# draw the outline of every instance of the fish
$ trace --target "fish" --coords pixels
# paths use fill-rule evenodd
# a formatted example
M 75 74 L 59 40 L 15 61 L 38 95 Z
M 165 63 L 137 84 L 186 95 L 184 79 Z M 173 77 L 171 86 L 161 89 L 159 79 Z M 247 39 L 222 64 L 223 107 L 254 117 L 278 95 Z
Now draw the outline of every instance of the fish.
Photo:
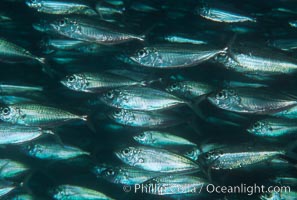
M 119 165 L 121 166 L 108 167 L 104 170 L 99 173 L 102 178 L 112 183 L 126 185 L 131 185 L 140 184 L 154 177 L 158 177 L 161 173 L 157 172 L 148 171 L 124 165 Z
M 164 40 L 170 42 L 175 43 L 192 44 L 199 45 L 203 44 L 207 44 L 207 42 L 203 40 L 194 39 L 187 37 L 176 35 L 172 34 L 174 35 L 168 35 L 164 37 Z
M 1 95 L 6 94 L 19 94 L 30 93 L 32 96 L 32 93 L 37 92 L 43 92 L 43 87 L 39 86 L 35 86 L 23 85 L 9 84 L 4 83 L 0 84 L 0 93 Z
M 0 119 L 7 122 L 14 124 L 29 126 L 38 126 L 43 127 L 64 124 L 70 121 L 79 120 L 86 121 L 88 117 L 84 116 L 80 116 L 61 109 L 49 106 L 45 106 L 40 104 L 30 103 L 25 103 L 21 104 L 18 104 L 3 106 L 0 107 Z
M 231 170 L 250 167 L 255 165 L 261 163 L 286 155 L 286 150 L 258 150 L 251 147 L 251 148 L 244 146 L 234 147 L 229 147 L 211 150 L 199 156 L 199 160 L 200 166 L 205 166 L 209 169 L 216 170 Z
M 5 198 L 3 197 L 7 195 L 16 189 L 16 186 L 14 185 L 15 184 L 9 181 L 6 181 L 0 180 L 0 198 Z
M 297 184 L 297 178 L 289 176 L 280 176 L 276 177 L 271 181 L 279 185 L 292 186 L 296 186 Z
M 30 103 L 28 102 L 32 103 L 36 101 L 36 100 L 25 97 L 20 96 L 8 95 L 1 95 L 0 98 L 0 103 L 4 104 L 5 105 L 15 104 L 22 103 Z
M 3 62 L 8 63 L 12 63 L 25 62 L 30 60 L 34 60 L 42 64 L 45 64 L 46 61 L 45 58 L 43 58 L 35 56 L 32 54 L 27 50 L 13 43 L 6 40 L 7 39 L 0 38 L 0 61 Z
M 10 198 L 8 199 L 11 200 L 37 200 L 37 197 L 33 196 L 34 195 L 27 194 L 23 193 L 25 194 L 18 194 L 14 195 Z
M 266 89 L 256 88 L 242 87 L 234 88 L 222 89 L 209 95 L 207 99 L 211 104 L 221 109 L 230 111 L 238 113 L 255 114 L 262 115 L 276 113 L 290 108 L 296 105 L 297 101 L 293 98 L 288 95 L 284 95 L 278 94 Z
M 133 2 L 132 5 L 129 6 L 129 10 L 130 9 L 141 12 L 145 13 L 149 13 L 158 11 L 160 10 L 156 8 L 151 5 L 146 4 L 149 2 L 144 3 L 142 2 Z
M 285 38 L 287 39 L 278 39 L 270 41 L 268 43 L 269 46 L 274 47 L 281 50 L 286 51 L 293 51 L 297 49 L 297 40 L 292 38 L 293 39 L 289 38 Z
M 115 151 L 115 155 L 124 163 L 137 168 L 150 171 L 169 173 L 172 172 L 188 172 L 199 171 L 199 165 L 193 161 L 185 157 L 175 153 L 173 153 L 167 150 L 156 148 L 139 146 L 131 147 L 126 147 Z
M 122 0 L 104 0 L 104 2 L 105 2 L 112 5 L 117 6 L 123 6 L 124 5 L 124 1 Z
M 112 17 L 118 15 L 123 15 L 126 10 L 122 5 L 120 6 L 115 6 L 111 4 L 103 2 L 98 2 L 96 5 L 95 10 L 96 8 L 97 14 L 98 12 L 102 19 L 104 20 L 107 16 L 107 18 Z
M 115 28 L 104 25 L 99 25 L 98 23 L 88 19 L 76 18 L 71 18 L 65 17 L 49 23 L 49 27 L 50 25 L 50 30 L 60 35 L 68 38 L 75 39 L 83 41 L 88 42 L 105 45 L 114 45 L 129 42 L 134 40 L 139 41 L 144 41 L 145 36 L 140 36 L 133 34 L 127 32 L 122 30 L 116 30 L 119 28 Z
M 234 12 L 223 9 L 207 6 L 206 5 L 202 7 L 197 9 L 197 14 L 206 19 L 209 20 L 216 22 L 225 23 L 232 23 L 251 22 L 256 22 L 258 21 L 254 18 Z
M 277 118 L 265 118 L 267 119 L 260 120 L 252 124 L 247 130 L 250 133 L 257 136 L 266 137 L 278 137 L 292 134 L 296 133 L 297 129 L 297 125 L 296 121 L 289 120 Z
M 284 110 L 274 113 L 271 114 L 271 116 L 280 118 L 291 119 L 297 119 L 297 106 L 293 106 L 293 107 L 288 108 Z
M 109 89 L 121 87 L 132 86 L 141 85 L 145 85 L 145 81 L 137 81 L 118 75 L 111 73 L 106 72 L 104 73 L 89 73 L 85 72 L 87 73 L 78 73 L 66 76 L 66 77 L 61 80 L 61 83 L 68 88 L 75 91 L 94 93 L 102 92 Z
M 166 91 L 178 96 L 182 98 L 191 99 L 189 100 L 194 100 L 198 98 L 206 95 L 214 91 L 215 90 L 214 87 L 209 84 L 201 82 L 191 81 L 178 81 L 168 85 L 165 89 Z
M 172 108 L 183 105 L 187 105 L 191 108 L 191 104 L 187 102 L 176 97 L 175 96 L 163 91 L 147 87 L 140 87 L 136 86 L 134 87 L 126 87 L 114 89 L 108 91 L 102 94 L 101 101 L 107 105 L 116 108 L 129 110 L 152 111 L 160 110 L 164 110 Z
M 287 55 L 280 51 L 270 48 L 266 47 L 260 48 L 254 44 L 246 43 L 241 43 L 237 45 L 233 44 L 228 53 L 226 54 L 220 54 L 213 59 L 213 61 L 222 64 L 226 68 L 235 71 L 253 79 L 264 80 L 268 80 L 273 79 L 274 76 L 281 75 L 291 74 L 297 72 L 297 60 Z
M 293 21 L 289 21 L 289 25 L 294 28 L 297 28 L 297 20 L 291 20 Z
M 194 161 L 198 161 L 200 155 L 209 151 L 216 149 L 222 148 L 228 146 L 225 144 L 212 143 L 206 142 L 204 142 L 200 144 L 183 153 L 183 157 L 184 156 L 188 158 L 189 158 Z
M 30 169 L 28 166 L 20 162 L 14 160 L 8 159 L 0 159 L 0 179 L 12 179 L 25 175 Z
M 183 118 L 179 115 L 173 113 L 169 114 L 164 113 L 160 112 L 135 111 L 132 110 L 117 109 L 115 109 L 117 110 L 112 110 L 108 112 L 107 116 L 112 120 L 119 124 L 121 124 L 127 126 L 135 127 L 148 128 L 163 128 L 175 126 L 182 124 L 186 122 L 186 119 Z
M 203 178 L 197 177 L 199 176 L 185 175 L 163 175 L 158 177 L 149 180 L 143 183 L 144 191 L 148 193 L 148 194 L 159 195 L 172 195 L 191 194 L 197 194 L 201 193 L 202 189 L 206 185 L 210 182 Z
M 57 143 L 47 142 L 38 142 L 30 144 L 21 146 L 21 152 L 33 158 L 35 158 L 43 160 L 48 160 L 59 161 L 72 159 L 83 156 L 88 156 L 91 154 L 88 152 L 84 151 L 79 148 L 71 146 L 63 145 Z
M 215 57 L 220 54 L 225 54 L 228 48 L 221 49 L 203 45 L 195 46 L 191 45 L 186 45 L 181 44 L 177 45 L 168 44 L 166 45 L 157 45 L 144 47 L 137 50 L 129 56 L 130 60 L 137 64 L 141 66 L 153 68 L 167 69 L 174 68 L 182 68 L 196 66 Z
M 141 133 L 134 136 L 133 137 L 134 140 L 143 145 L 147 145 L 148 146 L 165 148 L 169 146 L 197 146 L 196 144 L 184 138 L 172 134 L 167 132 L 155 131 L 145 131 Z
M 48 38 L 41 41 L 41 46 L 47 49 L 52 53 L 52 51 L 59 50 L 73 50 L 73 49 L 89 44 L 83 41 L 71 39 L 64 39 L 52 38 Z
M 64 0 L 60 1 L 56 0 L 26 0 L 26 5 L 30 7 L 31 8 L 35 9 L 39 12 L 43 13 L 59 15 L 64 15 L 75 14 L 92 16 L 97 15 L 97 12 L 88 5 L 87 2 L 82 1 L 78 0 Z
M 98 191 L 84 187 L 80 186 L 73 185 L 69 185 L 65 184 L 66 185 L 60 185 L 51 190 L 50 193 L 53 199 L 60 200 L 78 200 L 76 199 L 85 200 L 113 200 L 112 198 Z
M 291 190 L 288 188 L 282 188 L 284 189 L 279 192 L 275 191 L 276 192 L 269 192 L 268 194 L 264 194 L 260 195 L 260 199 L 263 200 L 296 200 L 297 192 L 297 191 L 293 190 Z
M 54 135 L 53 131 L 49 130 L 45 130 L 38 127 L 30 127 L 19 125 L 13 125 L 6 123 L 1 123 L 0 126 L 0 145 L 16 145 L 32 141 L 46 135 Z

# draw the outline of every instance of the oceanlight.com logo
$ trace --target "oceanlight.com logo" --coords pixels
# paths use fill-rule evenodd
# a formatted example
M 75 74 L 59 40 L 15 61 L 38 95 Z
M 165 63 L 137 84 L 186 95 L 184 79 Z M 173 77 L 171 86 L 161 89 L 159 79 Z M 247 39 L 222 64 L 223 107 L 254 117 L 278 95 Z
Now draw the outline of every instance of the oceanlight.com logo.
M 277 193 L 289 193 L 291 189 L 290 190 L 290 186 L 268 186 L 253 184 L 255 185 L 250 185 L 242 184 L 235 186 L 222 186 L 211 184 L 173 184 L 167 183 L 169 184 L 136 184 L 131 186 L 129 185 L 123 185 L 123 192 L 128 192 L 148 194 L 156 194 L 160 195 L 173 194 L 187 194 L 194 193 L 198 194 L 202 192 L 213 194 L 244 194 L 251 195 L 255 194 L 272 193 L 276 192 Z

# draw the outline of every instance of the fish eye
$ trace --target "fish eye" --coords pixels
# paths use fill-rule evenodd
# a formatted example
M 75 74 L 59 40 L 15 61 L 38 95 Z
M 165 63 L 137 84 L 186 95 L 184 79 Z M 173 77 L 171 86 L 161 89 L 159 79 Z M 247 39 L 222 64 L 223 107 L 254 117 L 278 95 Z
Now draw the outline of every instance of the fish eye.
M 130 151 L 127 147 L 126 149 L 122 150 L 122 152 L 124 155 L 128 155 Z
M 112 91 L 108 91 L 106 94 L 106 97 L 110 99 L 112 99 L 114 96 Z
M 144 49 L 140 49 L 142 50 L 139 50 L 138 55 L 140 57 L 145 57 L 147 53 L 148 52 Z
M 63 19 L 59 21 L 59 25 L 62 26 L 64 26 L 66 24 L 66 20 Z
M 118 115 L 122 112 L 120 110 L 116 110 L 114 113 L 117 115 Z
M 69 76 L 67 80 L 69 81 L 67 82 L 74 82 L 75 78 L 74 76 Z
M 2 109 L 2 114 L 5 115 L 9 115 L 10 113 L 10 109 L 7 107 L 6 107 Z
M 178 88 L 177 87 L 177 84 L 172 84 L 171 88 L 174 89 Z
M 269 127 L 269 131 L 273 131 L 273 128 L 271 127 Z
M 260 128 L 261 125 L 260 122 L 256 122 L 253 126 L 255 129 Z
M 223 99 L 227 96 L 226 95 L 225 91 L 219 91 L 221 92 L 217 93 L 216 98 L 219 99 Z

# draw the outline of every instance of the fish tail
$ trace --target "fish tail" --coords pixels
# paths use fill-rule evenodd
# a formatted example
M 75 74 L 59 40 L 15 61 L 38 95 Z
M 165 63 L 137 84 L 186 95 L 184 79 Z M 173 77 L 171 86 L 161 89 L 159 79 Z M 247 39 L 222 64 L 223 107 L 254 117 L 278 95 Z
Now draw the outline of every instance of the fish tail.
M 222 49 L 222 53 L 229 54 L 230 54 L 231 47 L 232 47 L 237 37 L 237 33 L 235 33 L 224 48 Z
M 44 130 L 43 132 L 46 134 L 53 135 L 57 135 L 51 130 Z
M 162 78 L 158 78 L 158 79 L 146 81 L 141 81 L 140 84 L 141 86 L 145 86 L 158 82 L 162 83 L 161 82 L 164 80 Z
M 94 124 L 91 119 L 88 115 L 85 115 L 81 116 L 81 119 L 86 122 L 86 124 L 91 131 L 95 133 L 96 131 L 95 125 Z
M 46 64 L 46 58 L 41 57 L 37 57 L 36 60 L 42 64 Z
M 88 115 L 84 115 L 79 118 L 82 119 L 84 121 L 88 121 Z

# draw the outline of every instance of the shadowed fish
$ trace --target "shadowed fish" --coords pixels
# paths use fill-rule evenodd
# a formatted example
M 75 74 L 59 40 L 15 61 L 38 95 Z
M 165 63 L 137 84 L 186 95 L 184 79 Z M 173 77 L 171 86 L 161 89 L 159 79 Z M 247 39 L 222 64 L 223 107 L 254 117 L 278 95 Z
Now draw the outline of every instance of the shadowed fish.
M 22 125 L 29 126 L 48 126 L 59 125 L 64 124 L 70 121 L 79 120 L 87 121 L 87 116 L 82 116 L 76 115 L 64 110 L 58 108 L 31 103 L 24 103 L 22 104 L 17 104 L 4 106 L 0 107 L 0 119 L 4 121 L 9 123 Z
M 8 63 L 12 63 L 25 62 L 31 60 L 35 60 L 41 63 L 41 64 L 45 64 L 45 59 L 33 55 L 27 50 L 19 46 L 4 39 L 1 39 L 0 37 L 0 61 Z

